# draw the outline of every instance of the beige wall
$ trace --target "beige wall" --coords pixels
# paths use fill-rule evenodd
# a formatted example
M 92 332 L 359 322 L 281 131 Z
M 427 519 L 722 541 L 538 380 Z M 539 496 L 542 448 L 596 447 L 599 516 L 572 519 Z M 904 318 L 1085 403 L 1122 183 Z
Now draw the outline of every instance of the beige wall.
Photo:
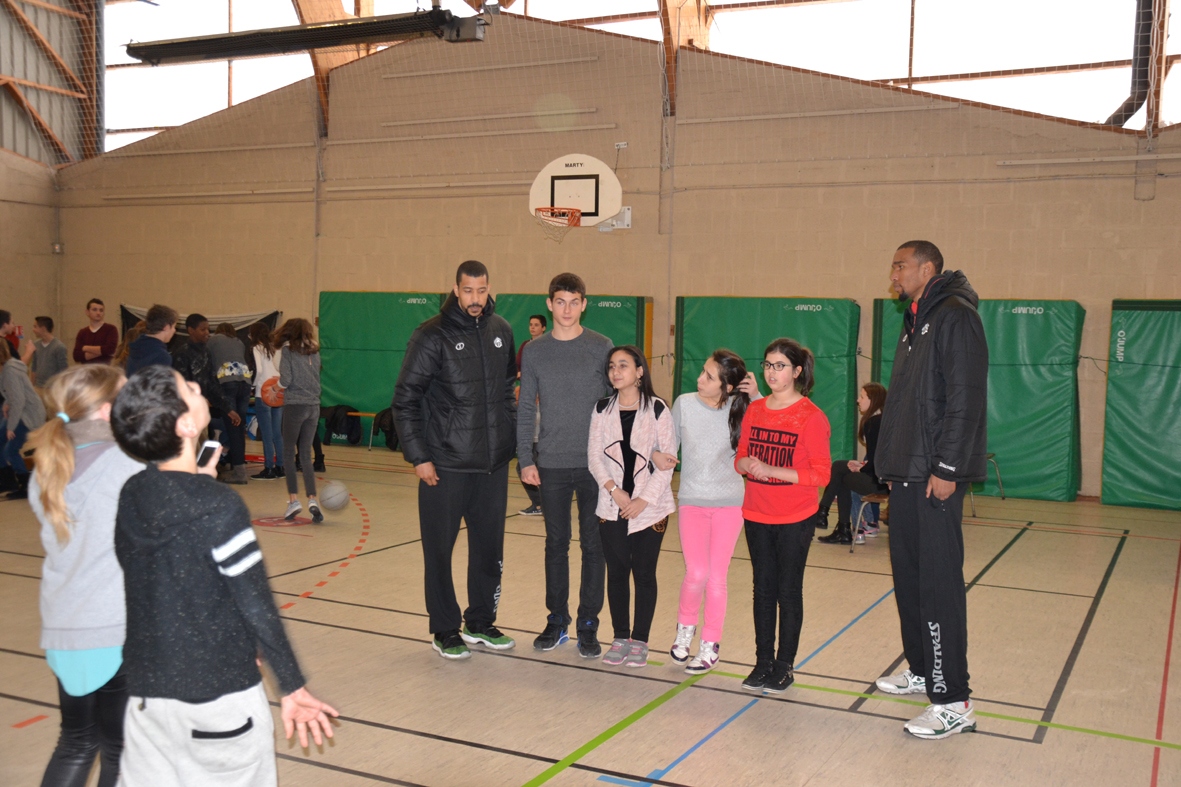
M 885 296 L 888 263 L 896 245 L 914 237 L 935 241 L 985 298 L 1078 299 L 1088 311 L 1082 354 L 1105 359 L 1112 298 L 1181 298 L 1181 267 L 1177 263 L 1180 165 L 1169 159 L 1141 163 L 1141 200 L 1135 199 L 1137 165 L 1128 161 L 1005 167 L 1001 160 L 1124 157 L 1145 151 L 1138 136 L 1011 113 L 733 58 L 682 50 L 676 122 L 663 119 L 662 57 L 657 44 L 501 16 L 482 45 L 452 46 L 429 40 L 401 45 L 333 72 L 329 135 L 319 140 L 315 93 L 309 80 L 59 174 L 65 261 L 61 300 L 69 312 L 96 294 L 111 303 L 169 303 L 181 311 L 229 312 L 280 308 L 289 315 L 314 313 L 319 290 L 445 290 L 459 260 L 475 257 L 491 265 L 496 292 L 541 291 L 560 270 L 579 271 L 594 292 L 654 296 L 654 353 L 672 352 L 669 324 L 677 295 L 806 295 L 855 298 L 862 306 L 861 348 L 870 354 L 872 299 Z M 616 142 L 628 141 L 617 167 L 634 228 L 608 233 L 577 229 L 560 246 L 545 239 L 527 212 L 528 182 L 547 161 L 578 151 L 614 164 Z M 1084 494 L 1098 494 L 1105 376 L 1093 363 L 1080 365 Z M 1166 132 L 1155 153 L 1181 152 L 1178 135 Z M 504 117 L 556 108 L 582 110 L 569 116 Z M 657 368 L 658 390 L 671 390 L 671 363 Z
M 54 174 L 52 168 L 0 149 L 0 273 L 1 291 L 0 307 L 12 312 L 14 322 L 22 326 L 27 337 L 32 338 L 33 318 L 40 315 L 50 316 L 60 325 L 57 294 L 60 257 L 52 254 L 55 230 L 55 211 Z

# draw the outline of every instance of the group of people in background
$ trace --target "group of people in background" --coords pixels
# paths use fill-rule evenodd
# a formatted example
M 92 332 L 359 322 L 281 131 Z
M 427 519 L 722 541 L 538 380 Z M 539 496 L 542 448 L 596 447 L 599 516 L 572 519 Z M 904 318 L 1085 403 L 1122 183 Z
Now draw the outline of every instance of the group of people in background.
M 827 528 L 831 504 L 838 503 L 837 528 L 821 542 L 845 544 L 879 532 L 870 519 L 853 532 L 853 496 L 889 492 L 894 520 L 890 549 L 908 670 L 878 679 L 877 689 L 892 694 L 926 693 L 932 704 L 904 727 L 914 736 L 937 739 L 976 728 L 968 684 L 966 606 L 963 583 L 962 501 L 969 484 L 984 478 L 988 354 L 972 288 L 960 271 L 944 272 L 942 255 L 930 241 L 910 241 L 898 247 L 889 278 L 900 299 L 910 301 L 893 368 L 889 407 L 884 385 L 869 382 L 858 391 L 858 440 L 865 448 L 864 458 L 831 460 L 829 418 L 811 399 L 816 363 L 811 351 L 788 337 L 771 340 L 761 362 L 766 398 L 738 355 L 720 348 L 704 363 L 695 393 L 680 395 L 671 408 L 655 394 L 646 357 L 636 346 L 618 346 L 580 323 L 587 304 L 585 283 L 572 272 L 553 277 L 546 302 L 554 325 L 538 314 L 530 319 L 530 338 L 515 355 L 512 328 L 495 311 L 487 266 L 475 260 L 463 262 L 439 314 L 417 327 L 408 344 L 391 406 L 405 457 L 420 480 L 418 498 L 426 599 L 433 649 L 446 659 L 468 659 L 474 646 L 503 651 L 516 643 L 495 625 L 501 587 L 508 466 L 513 454 L 531 505 L 520 513 L 545 517 L 545 623 L 533 645 L 547 652 L 569 641 L 573 623 L 578 655 L 614 666 L 645 667 L 657 595 L 657 565 L 670 514 L 676 511 L 685 567 L 671 657 L 691 674 L 708 672 L 718 664 L 726 611 L 728 570 L 740 532 L 745 534 L 752 570 L 756 665 L 741 685 L 748 690 L 778 694 L 792 685 L 803 617 L 803 578 L 814 531 Z M 468 607 L 459 611 L 450 564 L 462 521 L 468 530 Z M 576 502 L 581 575 L 577 608 L 571 615 L 569 556 Z M 605 653 L 598 634 L 605 594 L 613 635 Z M 679 510 L 671 488 L 672 472 L 680 462 Z M 695 655 L 692 648 L 704 600 L 704 617 Z
M 896 252 L 889 278 L 908 307 L 889 388 L 867 382 L 857 395 L 864 459 L 831 460 L 829 418 L 810 398 L 816 371 L 813 353 L 790 337 L 770 340 L 760 363 L 766 396 L 740 356 L 720 348 L 704 362 L 696 388 L 669 405 L 655 394 L 646 356 L 581 325 L 588 294 L 582 278 L 569 272 L 553 277 L 546 302 L 554 324 L 535 314 L 519 353 L 509 324 L 495 312 L 486 265 L 464 261 L 439 314 L 419 326 L 409 341 L 391 404 L 399 441 L 417 476 L 425 593 L 433 649 L 446 659 L 468 659 L 473 647 L 506 651 L 516 643 L 496 626 L 503 570 L 509 463 L 514 455 L 534 513 L 545 518 L 545 622 L 532 646 L 548 652 L 568 642 L 572 623 L 579 656 L 633 669 L 647 666 L 657 597 L 657 567 L 670 516 L 676 512 L 685 567 L 670 655 L 692 675 L 718 666 L 727 610 L 728 571 L 740 534 L 744 534 L 752 568 L 755 663 L 742 688 L 775 694 L 793 685 L 803 617 L 803 581 L 811 542 L 837 502 L 837 528 L 821 542 L 845 543 L 864 534 L 852 531 L 852 496 L 890 491 L 890 551 L 907 670 L 877 679 L 880 692 L 927 695 L 931 704 L 904 728 L 914 736 L 937 739 L 976 728 L 969 687 L 961 518 L 966 485 L 985 477 L 987 352 L 974 293 L 961 272 L 948 271 L 933 243 L 912 240 Z M 292 318 L 276 331 L 255 323 L 243 344 L 233 325 L 187 315 L 187 343 L 170 353 L 180 315 L 168 306 L 154 305 L 122 352 L 101 301 L 93 299 L 69 369 L 49 317 L 36 318 L 35 338 L 22 353 L 9 312 L 0 312 L 0 395 L 4 396 L 0 482 L 31 500 L 46 554 L 41 588 L 42 646 L 58 682 L 63 729 L 43 783 L 82 786 L 97 755 L 101 755 L 100 785 L 275 784 L 271 718 L 259 671 L 261 653 L 278 678 L 286 737 L 331 737 L 334 709 L 309 694 L 275 608 L 248 510 L 238 494 L 215 482 L 220 446 L 203 462 L 203 438 L 227 432 L 230 483 L 245 483 L 245 414 L 252 394 L 265 457 L 258 479 L 285 478 L 290 521 L 304 510 L 297 493 L 300 468 L 312 522 L 321 522 L 312 452 L 320 411 L 320 355 L 311 322 Z M 463 522 L 468 535 L 468 605 L 461 613 L 452 576 L 452 552 Z M 581 569 L 578 605 L 571 615 L 569 556 L 576 502 Z M 212 773 L 211 740 L 219 763 L 241 762 L 233 776 Z M 598 638 L 605 599 L 612 619 L 610 644 Z M 32 448 L 37 466 L 31 478 L 22 452 Z M 675 497 L 671 478 L 679 463 L 682 483 Z

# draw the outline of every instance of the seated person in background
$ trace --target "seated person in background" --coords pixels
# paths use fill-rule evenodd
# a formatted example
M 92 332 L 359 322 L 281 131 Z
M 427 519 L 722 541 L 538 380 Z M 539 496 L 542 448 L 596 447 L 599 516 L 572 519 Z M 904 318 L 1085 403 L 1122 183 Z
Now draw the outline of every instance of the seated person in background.
M 125 718 L 120 784 L 124 787 L 187 785 L 266 787 L 277 784 L 272 716 L 259 671 L 259 653 L 273 669 L 281 693 L 280 714 L 288 740 L 297 729 L 301 746 L 306 747 L 309 728 L 316 745 L 334 734 L 328 718 L 338 712 L 309 694 L 276 609 L 248 509 L 236 493 L 212 479 L 216 460 L 198 468 L 197 453 L 211 416 L 197 383 L 186 383 L 178 372 L 161 366 L 147 366 L 129 380 L 116 399 L 110 422 L 119 447 L 148 466 L 123 486 L 116 519 L 115 550 L 124 575 L 127 616 L 123 654 L 130 700 Z
M 868 382 L 861 388 L 857 402 L 861 417 L 858 432 L 858 440 L 867 447 L 864 461 L 840 460 L 833 462 L 830 481 L 822 497 L 816 517 L 817 528 L 827 529 L 829 511 L 834 497 L 838 505 L 838 522 L 836 530 L 831 534 L 817 539 L 820 543 L 841 544 L 850 544 L 855 536 L 851 531 L 852 492 L 865 495 L 886 491 L 886 486 L 879 481 L 875 474 L 874 455 L 881 422 L 881 415 L 886 399 L 886 390 L 880 383 Z

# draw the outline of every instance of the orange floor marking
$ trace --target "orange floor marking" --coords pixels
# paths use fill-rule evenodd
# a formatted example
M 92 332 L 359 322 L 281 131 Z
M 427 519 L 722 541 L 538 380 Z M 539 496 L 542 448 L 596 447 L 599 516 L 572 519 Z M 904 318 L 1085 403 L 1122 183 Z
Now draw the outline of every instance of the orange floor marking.
M 31 725 L 48 718 L 46 715 L 39 715 L 11 725 L 15 729 L 20 729 Z

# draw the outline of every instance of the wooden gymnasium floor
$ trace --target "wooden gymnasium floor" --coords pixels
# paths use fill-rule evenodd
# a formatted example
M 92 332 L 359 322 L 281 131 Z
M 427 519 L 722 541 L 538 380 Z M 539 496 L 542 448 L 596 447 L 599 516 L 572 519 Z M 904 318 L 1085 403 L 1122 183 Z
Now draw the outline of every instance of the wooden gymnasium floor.
M 499 626 L 518 639 L 517 649 L 452 663 L 438 658 L 427 644 L 414 476 L 398 455 L 376 449 L 330 447 L 327 476 L 347 483 L 353 504 L 320 526 L 257 527 L 276 598 L 314 694 L 336 704 L 342 715 L 334 743 L 310 754 L 279 740 L 279 772 L 282 785 L 629 785 L 910 785 L 914 784 L 1149 785 L 1181 784 L 1181 689 L 1169 674 L 1181 556 L 1181 513 L 978 497 L 978 518 L 965 518 L 972 677 L 981 731 L 934 743 L 911 738 L 901 728 L 919 704 L 873 694 L 874 678 L 897 670 L 901 655 L 885 533 L 851 556 L 846 548 L 813 544 L 805 584 L 805 617 L 795 686 L 779 697 L 754 696 L 738 687 L 753 658 L 749 560 L 741 538 L 730 573 L 730 603 L 720 668 L 699 680 L 689 678 L 668 658 L 683 567 L 675 525 L 669 529 L 659 570 L 660 596 L 652 640 L 654 662 L 641 671 L 607 667 L 580 659 L 571 643 L 545 655 L 531 649 L 532 638 L 544 622 L 543 521 L 514 515 L 527 499 L 512 476 Z M 33 517 L 24 503 L 0 504 L 0 784 L 37 785 L 57 736 L 56 685 L 39 649 L 38 582 L 42 554 Z M 258 518 L 280 515 L 285 500 L 281 482 L 251 482 L 242 494 Z M 455 553 L 457 585 L 462 589 L 467 549 L 462 534 Z M 578 588 L 577 546 L 572 548 L 572 587 Z

